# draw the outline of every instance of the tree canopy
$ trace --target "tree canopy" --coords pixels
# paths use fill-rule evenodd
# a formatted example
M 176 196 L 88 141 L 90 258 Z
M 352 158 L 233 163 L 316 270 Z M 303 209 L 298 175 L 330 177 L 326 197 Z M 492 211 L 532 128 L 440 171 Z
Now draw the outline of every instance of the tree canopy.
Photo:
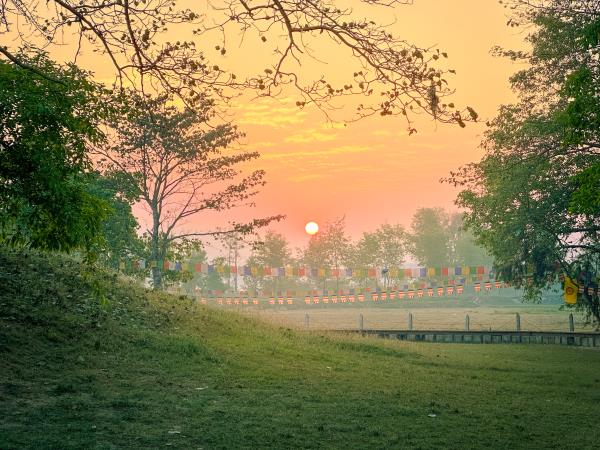
M 245 175 L 238 167 L 241 163 L 254 160 L 259 157 L 258 152 L 231 151 L 228 147 L 239 135 L 237 128 L 228 124 L 212 127 L 207 126 L 206 121 L 211 109 L 210 104 L 206 105 L 203 115 L 186 108 L 181 109 L 171 104 L 168 97 L 142 98 L 132 95 L 128 97 L 130 103 L 126 116 L 111 123 L 114 134 L 109 145 L 100 145 L 95 149 L 100 165 L 106 173 L 119 177 L 146 207 L 153 221 L 147 232 L 150 238 L 151 260 L 160 261 L 165 258 L 170 245 L 177 240 L 230 232 L 247 233 L 274 220 L 280 220 L 283 216 L 274 216 L 261 219 L 255 219 L 248 223 L 231 223 L 228 229 L 184 231 L 181 227 L 189 218 L 207 211 L 224 211 L 243 205 L 252 205 L 251 199 L 264 184 L 264 171 L 257 169 Z M 154 285 L 160 288 L 162 268 L 158 265 L 153 268 Z
M 600 3 L 593 1 L 516 1 L 508 2 L 514 13 L 509 24 L 527 27 L 531 52 L 518 52 L 496 49 L 499 54 L 527 63 L 527 67 L 511 77 L 511 85 L 519 97 L 516 104 L 502 106 L 496 118 L 491 121 L 483 142 L 485 155 L 480 162 L 471 164 L 452 174 L 449 181 L 463 188 L 456 202 L 467 209 L 466 222 L 480 243 L 484 245 L 494 257 L 498 272 L 506 279 L 525 288 L 529 297 L 539 297 L 541 290 L 553 284 L 557 274 L 563 274 L 577 281 L 582 286 L 578 304 L 599 324 L 600 317 L 596 275 L 600 256 L 600 205 L 597 200 L 600 189 L 600 41 Z
M 59 66 L 42 54 L 32 57 L 20 53 L 19 58 L 35 70 L 29 70 L 11 62 L 0 61 L 0 212 L 2 240 L 12 242 L 19 241 L 38 248 L 69 250 L 83 247 L 93 249 L 102 233 L 102 221 L 109 213 L 109 205 L 89 192 L 85 172 L 91 168 L 88 153 L 90 144 L 99 144 L 104 138 L 99 126 L 110 114 L 110 108 L 104 100 L 105 93 L 99 86 L 88 80 L 88 74 L 71 65 Z M 48 74 L 56 81 L 51 81 L 37 72 Z
M 227 100 L 245 88 L 265 96 L 278 95 L 289 86 L 294 91 L 299 108 L 312 103 L 326 111 L 333 112 L 332 101 L 338 97 L 361 96 L 365 101 L 358 106 L 357 117 L 379 114 L 405 117 L 411 130 L 413 114 L 424 112 L 443 122 L 453 122 L 463 126 L 466 120 L 477 120 L 477 114 L 469 107 L 460 110 L 445 98 L 453 92 L 446 78 L 453 71 L 438 63 L 448 55 L 438 49 L 422 48 L 392 34 L 388 27 L 358 16 L 349 8 L 330 0 L 308 1 L 284 0 L 249 2 L 242 0 L 222 0 L 196 12 L 178 0 L 121 1 L 91 0 L 51 0 L 42 4 L 34 0 L 6 0 L 0 10 L 0 33 L 14 38 L 0 46 L 0 55 L 27 68 L 27 61 L 20 58 L 17 49 L 21 46 L 41 45 L 49 49 L 71 43 L 75 62 L 83 50 L 90 50 L 103 57 L 112 66 L 118 86 L 134 88 L 141 92 L 164 92 L 177 95 L 189 106 L 201 105 L 208 98 Z M 314 49 L 329 43 L 343 49 L 356 68 L 348 70 L 342 80 L 330 80 L 325 76 L 309 74 L 302 70 L 302 63 L 326 59 Z M 264 48 L 269 61 L 258 73 L 240 74 L 226 67 L 232 42 L 252 41 L 256 48 Z M 412 2 L 403 0 L 360 0 L 368 8 L 393 8 Z M 50 80 L 53 73 L 45 73 Z M 177 39 L 169 38 L 175 32 Z

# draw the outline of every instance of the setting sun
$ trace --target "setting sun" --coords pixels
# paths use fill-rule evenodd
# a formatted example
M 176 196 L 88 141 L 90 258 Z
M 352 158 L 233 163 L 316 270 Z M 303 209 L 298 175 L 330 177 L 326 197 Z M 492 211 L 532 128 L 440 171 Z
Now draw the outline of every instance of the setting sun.
M 309 222 L 305 225 L 305 229 L 306 233 L 310 235 L 314 235 L 318 232 L 319 228 L 318 224 L 316 222 L 312 221 L 310 222 Z

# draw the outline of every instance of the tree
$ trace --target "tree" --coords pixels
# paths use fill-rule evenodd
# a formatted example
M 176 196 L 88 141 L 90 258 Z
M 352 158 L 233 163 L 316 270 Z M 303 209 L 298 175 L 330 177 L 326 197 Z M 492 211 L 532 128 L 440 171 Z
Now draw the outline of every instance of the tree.
M 254 244 L 252 252 L 247 261 L 247 265 L 251 267 L 258 267 L 262 268 L 267 267 L 275 269 L 291 265 L 294 261 L 287 239 L 281 234 L 268 230 L 264 237 L 259 241 Z M 245 284 L 252 289 L 257 290 L 259 289 L 273 291 L 290 288 L 291 286 L 277 277 L 265 276 L 259 273 L 257 276 L 245 277 Z
M 215 238 L 220 244 L 224 246 L 226 251 L 225 264 L 229 267 L 237 267 L 241 251 L 245 248 L 247 244 L 244 239 L 245 236 L 240 233 L 229 233 L 227 234 L 216 235 Z M 230 272 L 227 273 L 227 286 L 231 289 L 233 279 L 233 288 L 234 292 L 238 292 L 238 276 L 237 272 Z
M 88 74 L 71 65 L 59 66 L 42 54 L 32 56 L 21 53 L 17 58 L 33 70 L 25 69 L 16 63 L 0 61 L 0 240 L 7 242 L 19 241 L 38 248 L 59 250 L 86 249 L 90 255 L 100 242 L 103 223 L 109 212 L 108 204 L 89 193 L 85 172 L 91 168 L 87 153 L 89 145 L 102 142 L 104 137 L 99 127 L 111 112 L 104 99 L 105 93 L 98 85 L 88 80 Z M 51 81 L 37 72 L 46 74 L 57 81 Z
M 96 171 L 87 173 L 88 192 L 95 197 L 101 199 L 108 205 L 109 211 L 103 222 L 103 240 L 98 250 L 99 260 L 109 267 L 118 268 L 120 261 L 124 259 L 128 260 L 146 258 L 147 254 L 145 242 L 137 234 L 139 224 L 132 211 L 132 205 L 136 200 L 135 191 L 127 192 L 128 184 L 123 182 L 117 177 L 105 177 Z
M 346 265 L 350 255 L 350 240 L 345 231 L 345 218 L 343 217 L 330 222 L 325 223 L 318 233 L 311 237 L 302 257 L 303 263 L 312 268 L 327 268 L 340 269 Z M 335 275 L 336 289 L 339 288 L 340 278 Z M 331 277 L 331 274 L 325 274 L 322 282 L 326 285 L 327 278 Z
M 183 287 L 187 292 L 195 294 L 196 288 L 207 289 L 217 289 L 224 290 L 224 284 L 221 275 L 215 271 L 208 273 L 200 273 L 195 270 L 197 264 L 204 264 L 208 262 L 207 253 L 201 240 L 189 238 L 183 238 L 171 243 L 168 248 L 165 258 L 172 262 L 186 262 L 187 268 L 181 263 L 181 270 L 169 270 L 161 272 L 161 280 L 163 287 Z M 213 264 L 222 264 L 223 258 L 214 258 Z M 151 237 L 147 241 L 147 248 L 151 248 Z
M 500 276 L 525 289 L 526 298 L 538 299 L 545 288 L 553 286 L 559 273 L 578 281 L 583 288 L 577 303 L 596 324 L 600 324 L 600 302 L 595 278 L 600 258 L 600 210 L 598 203 L 600 139 L 600 3 L 589 1 L 567 2 L 562 0 L 536 1 L 517 1 L 510 2 L 513 13 L 510 23 L 515 26 L 529 26 L 528 40 L 533 47 L 530 53 L 497 50 L 500 54 L 526 62 L 528 67 L 516 73 L 511 79 L 513 90 L 519 95 L 517 104 L 502 106 L 497 117 L 491 122 L 483 141 L 485 155 L 480 162 L 471 164 L 452 174 L 448 181 L 462 187 L 457 203 L 467 209 L 466 224 L 483 246 L 491 253 Z
M 476 243 L 475 237 L 471 231 L 464 227 L 463 213 L 455 213 L 450 215 L 449 226 L 450 244 L 449 255 L 450 253 L 448 264 L 456 266 L 489 266 L 493 264 L 493 258 L 481 246 Z
M 406 232 L 402 226 L 398 224 L 394 225 L 387 224 L 383 224 L 373 232 L 364 232 L 363 235 L 356 244 L 352 246 L 350 260 L 350 265 L 361 270 L 361 281 L 366 282 L 366 272 L 363 270 L 370 267 L 377 267 L 388 271 L 383 276 L 383 282 L 387 286 L 394 269 L 399 268 L 403 264 L 407 250 L 408 244 L 408 237 Z
M 0 55 L 23 67 L 32 68 L 14 49 L 24 45 L 32 46 L 41 42 L 47 49 L 72 44 L 74 61 L 84 49 L 103 56 L 114 70 L 118 86 L 134 88 L 139 92 L 158 91 L 177 95 L 190 107 L 204 104 L 207 98 L 227 99 L 242 89 L 251 89 L 263 96 L 280 95 L 288 86 L 296 91 L 299 107 L 314 104 L 329 112 L 334 110 L 333 99 L 351 95 L 363 96 L 366 103 L 358 105 L 358 117 L 375 114 L 404 116 L 412 133 L 411 117 L 422 110 L 443 122 L 455 122 L 462 126 L 466 120 L 476 120 L 477 116 L 471 108 L 459 110 L 443 99 L 453 92 L 445 78 L 452 70 L 444 70 L 437 64 L 447 53 L 413 46 L 372 20 L 354 17 L 352 11 L 327 0 L 312 1 L 280 0 L 249 3 L 243 0 L 225 0 L 199 13 L 187 8 L 180 8 L 177 1 L 155 0 L 144 1 L 54 0 L 41 4 L 35 0 L 6 0 L 0 10 L 0 34 L 13 37 L 0 46 Z M 349 55 L 357 69 L 349 70 L 344 81 L 333 83 L 323 77 L 313 78 L 301 70 L 303 61 L 318 60 L 317 45 L 337 44 Z M 228 42 L 239 39 L 256 42 L 270 58 L 270 63 L 260 73 L 241 76 L 225 68 Z M 361 0 L 368 7 L 390 8 L 412 2 L 403 0 Z M 53 80 L 53 74 L 36 69 L 40 75 Z M 175 31 L 181 37 L 173 43 L 168 36 Z M 217 53 L 218 63 L 207 55 L 211 50 Z
M 210 105 L 204 105 L 204 113 L 187 109 L 181 110 L 169 104 L 167 96 L 154 99 L 131 97 L 135 105 L 129 112 L 126 120 L 117 120 L 111 124 L 116 133 L 111 145 L 96 147 L 96 153 L 101 157 L 100 164 L 107 173 L 117 174 L 128 183 L 131 191 L 136 191 L 141 202 L 147 207 L 152 219 L 152 226 L 147 231 L 150 238 L 150 258 L 157 262 L 166 258 L 171 243 L 182 239 L 235 232 L 248 233 L 275 220 L 280 220 L 282 216 L 257 219 L 245 224 L 232 223 L 229 229 L 186 232 L 179 228 L 185 220 L 202 212 L 228 210 L 244 204 L 251 205 L 250 200 L 264 183 L 264 171 L 257 170 L 244 177 L 236 167 L 240 164 L 258 158 L 259 154 L 255 152 L 234 152 L 226 147 L 240 135 L 235 127 L 228 124 L 212 127 L 206 126 L 207 117 L 211 111 Z M 152 270 L 154 287 L 162 287 L 162 268 L 157 264 Z
M 411 252 L 420 264 L 430 267 L 438 267 L 447 265 L 450 260 L 450 252 L 451 240 L 449 231 L 450 221 L 448 213 L 441 208 L 421 208 L 416 211 L 412 218 L 410 239 L 411 243 Z

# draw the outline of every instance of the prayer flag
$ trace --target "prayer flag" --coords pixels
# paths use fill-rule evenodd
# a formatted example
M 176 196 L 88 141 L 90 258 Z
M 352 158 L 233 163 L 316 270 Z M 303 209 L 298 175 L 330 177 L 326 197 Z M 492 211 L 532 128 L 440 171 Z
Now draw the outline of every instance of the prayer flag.
M 578 285 L 569 277 L 565 276 L 564 289 L 564 299 L 565 303 L 570 304 L 577 304 L 577 299 Z

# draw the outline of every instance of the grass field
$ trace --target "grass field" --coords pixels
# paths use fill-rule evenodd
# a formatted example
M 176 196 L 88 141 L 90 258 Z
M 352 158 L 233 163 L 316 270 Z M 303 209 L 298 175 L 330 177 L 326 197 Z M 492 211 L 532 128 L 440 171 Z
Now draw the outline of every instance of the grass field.
M 296 330 L 251 318 L 245 315 L 198 306 L 187 299 L 149 293 L 108 272 L 81 270 L 76 261 L 0 251 L 0 432 L 0 449 L 113 449 L 330 448 L 356 449 L 387 448 L 588 449 L 599 448 L 597 421 L 600 414 L 600 352 L 593 349 L 530 345 L 493 346 L 407 343 Z
M 529 331 L 569 331 L 569 311 L 560 311 L 556 305 L 515 305 L 511 306 L 470 307 L 392 307 L 388 308 L 382 307 L 347 308 L 339 307 L 324 309 L 311 308 L 287 310 L 274 308 L 257 310 L 247 308 L 246 312 L 254 317 L 259 317 L 280 325 L 300 327 L 305 327 L 305 315 L 309 315 L 309 327 L 313 329 L 332 330 L 357 328 L 359 315 L 363 316 L 364 328 L 381 329 L 407 329 L 409 312 L 413 317 L 413 328 L 424 330 L 465 330 L 465 316 L 469 315 L 470 330 L 497 330 L 501 331 L 516 330 L 516 313 L 520 314 L 521 329 Z M 593 327 L 586 324 L 582 315 L 573 312 L 576 331 L 594 331 Z

